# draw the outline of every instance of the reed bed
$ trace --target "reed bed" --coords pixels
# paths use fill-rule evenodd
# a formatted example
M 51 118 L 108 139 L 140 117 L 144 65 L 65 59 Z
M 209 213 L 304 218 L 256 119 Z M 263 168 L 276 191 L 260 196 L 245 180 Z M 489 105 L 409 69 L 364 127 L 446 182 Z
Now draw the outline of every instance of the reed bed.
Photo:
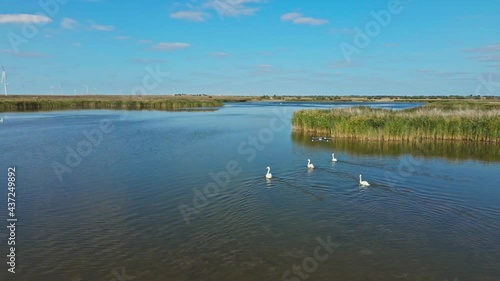
M 208 98 L 190 99 L 185 99 L 173 97 L 157 96 L 146 97 L 134 96 L 77 96 L 73 97 L 67 96 L 48 96 L 44 97 L 40 96 L 18 96 L 10 97 L 0 98 L 0 112 L 15 111 L 63 110 L 64 109 L 112 109 L 135 110 L 173 110 L 185 108 L 214 107 L 222 106 L 223 102 L 216 100 L 209 100 Z
M 477 103 L 432 103 L 420 107 L 397 111 L 393 110 L 372 108 L 364 106 L 348 108 L 324 110 L 302 110 L 294 113 L 292 119 L 293 130 L 300 132 L 328 134 L 333 137 L 369 140 L 395 140 L 402 141 L 425 140 L 457 140 L 500 143 L 500 104 L 496 103 L 481 104 Z

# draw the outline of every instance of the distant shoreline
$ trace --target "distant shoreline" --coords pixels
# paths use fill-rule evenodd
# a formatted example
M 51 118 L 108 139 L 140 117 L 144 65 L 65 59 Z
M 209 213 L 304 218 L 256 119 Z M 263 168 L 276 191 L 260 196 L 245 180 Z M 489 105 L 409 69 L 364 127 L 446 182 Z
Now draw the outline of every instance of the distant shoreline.
M 216 107 L 223 106 L 223 102 L 206 97 L 202 98 L 194 98 L 163 96 L 123 96 L 101 95 L 75 96 L 31 96 L 18 95 L 14 96 L 4 96 L 0 97 L 0 112 L 48 111 L 55 110 L 80 109 L 110 109 L 133 110 L 175 110 L 185 108 Z
M 475 97 L 453 96 L 266 96 L 228 96 L 206 95 L 190 95 L 179 94 L 175 95 L 149 95 L 145 96 L 129 95 L 20 95 L 0 96 L 0 112 L 44 111 L 74 109 L 110 109 L 133 110 L 175 110 L 183 108 L 214 107 L 218 107 L 223 106 L 225 102 L 256 102 L 260 101 L 283 102 L 283 103 L 290 102 L 423 102 L 458 101 L 500 101 L 500 97 Z

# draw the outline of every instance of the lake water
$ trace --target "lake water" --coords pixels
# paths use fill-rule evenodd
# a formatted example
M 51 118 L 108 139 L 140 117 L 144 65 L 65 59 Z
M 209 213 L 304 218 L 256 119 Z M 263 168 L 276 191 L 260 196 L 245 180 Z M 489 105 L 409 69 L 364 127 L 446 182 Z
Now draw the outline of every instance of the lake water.
M 354 104 L 230 103 L 216 111 L 192 112 L 128 111 L 72 111 L 21 113 L 1 113 L 5 120 L 0 125 L 0 200 L 1 280 L 95 281 L 155 280 L 421 280 L 430 281 L 459 280 L 500 280 L 500 152 L 497 146 L 480 145 L 420 143 L 412 144 L 343 141 L 311 142 L 311 137 L 291 133 L 290 114 L 297 109 L 350 106 Z M 16 274 L 7 273 L 7 167 L 16 166 Z M 378 107 L 405 108 L 413 104 L 371 104 Z M 359 174 L 372 185 L 365 188 L 358 186 Z M 271 166 L 272 180 L 265 180 L 266 166 Z M 308 158 L 317 167 L 310 171 L 306 166 Z M 339 161 L 332 164 L 331 152 Z

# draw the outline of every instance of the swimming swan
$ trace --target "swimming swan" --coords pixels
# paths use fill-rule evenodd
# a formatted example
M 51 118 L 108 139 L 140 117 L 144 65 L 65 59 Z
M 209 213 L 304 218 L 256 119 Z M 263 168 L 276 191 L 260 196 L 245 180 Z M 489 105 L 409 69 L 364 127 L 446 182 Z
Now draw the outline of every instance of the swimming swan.
M 308 162 L 307 167 L 311 169 L 315 168 L 314 167 L 314 165 L 310 163 L 310 159 L 308 159 Z
M 268 179 L 271 179 L 272 178 L 272 174 L 270 172 L 270 168 L 268 165 L 267 170 L 267 174 L 264 176 Z
M 332 153 L 332 162 L 337 162 L 337 160 L 334 156 L 334 153 Z
M 360 173 L 359 178 L 359 184 L 362 186 L 370 186 L 370 185 L 367 181 L 363 181 L 362 179 L 362 175 Z

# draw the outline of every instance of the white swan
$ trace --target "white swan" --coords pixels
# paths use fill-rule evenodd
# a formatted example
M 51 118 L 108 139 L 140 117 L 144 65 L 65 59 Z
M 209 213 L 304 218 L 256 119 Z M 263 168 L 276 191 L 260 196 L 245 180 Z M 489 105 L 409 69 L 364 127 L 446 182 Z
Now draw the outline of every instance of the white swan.
M 272 178 L 272 174 L 270 172 L 270 168 L 268 165 L 267 170 L 267 174 L 264 176 L 268 179 L 271 179 Z
M 363 181 L 362 179 L 362 175 L 360 173 L 359 178 L 359 184 L 362 186 L 370 186 L 370 185 L 367 181 Z
M 337 162 L 337 160 L 334 155 L 334 153 L 332 153 L 332 162 Z
M 315 168 L 314 167 L 314 166 L 311 162 L 310 164 L 310 159 L 308 159 L 308 162 L 307 167 L 311 169 Z

